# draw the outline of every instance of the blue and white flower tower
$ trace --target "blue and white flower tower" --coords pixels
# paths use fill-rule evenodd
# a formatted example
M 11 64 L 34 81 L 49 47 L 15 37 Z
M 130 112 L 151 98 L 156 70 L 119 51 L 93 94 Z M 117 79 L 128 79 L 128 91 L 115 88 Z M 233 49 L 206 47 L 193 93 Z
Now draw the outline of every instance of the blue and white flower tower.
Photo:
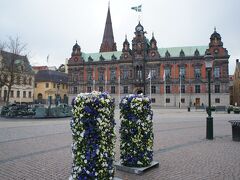
M 121 136 L 120 149 L 120 157 L 122 166 L 135 167 L 146 167 L 150 165 L 153 159 L 153 123 L 152 121 L 153 113 L 151 109 L 151 103 L 149 98 L 141 94 L 133 95 L 133 94 L 125 97 L 121 100 L 120 105 L 120 115 L 121 123 L 120 132 Z
M 114 130 L 115 123 L 114 118 L 114 99 L 107 93 L 95 92 L 89 93 L 83 93 L 79 94 L 73 101 L 73 117 L 71 121 L 72 139 L 73 137 L 72 150 L 73 162 L 71 175 L 69 179 L 87 180 L 90 179 L 98 179 L 102 180 L 113 179 L 114 175 L 114 167 L 113 163 L 114 159 L 114 148 L 116 137 Z

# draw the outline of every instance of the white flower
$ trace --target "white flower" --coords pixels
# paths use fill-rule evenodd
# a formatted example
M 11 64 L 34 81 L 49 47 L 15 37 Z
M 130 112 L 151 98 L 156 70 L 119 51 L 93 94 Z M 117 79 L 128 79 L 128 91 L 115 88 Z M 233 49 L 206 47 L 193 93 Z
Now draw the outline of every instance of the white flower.
M 85 131 L 84 131 L 79 135 L 83 138 L 84 136 Z

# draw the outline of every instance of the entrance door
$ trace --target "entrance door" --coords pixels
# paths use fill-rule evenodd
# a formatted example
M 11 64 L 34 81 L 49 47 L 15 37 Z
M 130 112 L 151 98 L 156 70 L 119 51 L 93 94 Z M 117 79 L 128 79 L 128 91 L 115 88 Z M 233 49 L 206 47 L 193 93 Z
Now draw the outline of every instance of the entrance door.
M 200 106 L 200 98 L 196 98 L 195 101 L 195 106 L 198 107 Z

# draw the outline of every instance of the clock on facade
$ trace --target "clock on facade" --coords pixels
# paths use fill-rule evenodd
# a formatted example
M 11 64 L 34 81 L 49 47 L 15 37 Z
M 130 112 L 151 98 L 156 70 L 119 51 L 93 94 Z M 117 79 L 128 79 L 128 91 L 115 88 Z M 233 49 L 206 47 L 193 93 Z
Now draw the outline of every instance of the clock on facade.
M 125 60 L 128 56 L 126 53 L 124 56 Z
M 155 56 L 155 52 L 152 52 L 151 55 L 153 58 Z
M 141 26 L 137 26 L 136 29 L 136 31 L 142 31 L 143 29 L 143 27 Z
M 74 61 L 77 62 L 78 60 L 77 56 L 76 58 L 75 56 Z

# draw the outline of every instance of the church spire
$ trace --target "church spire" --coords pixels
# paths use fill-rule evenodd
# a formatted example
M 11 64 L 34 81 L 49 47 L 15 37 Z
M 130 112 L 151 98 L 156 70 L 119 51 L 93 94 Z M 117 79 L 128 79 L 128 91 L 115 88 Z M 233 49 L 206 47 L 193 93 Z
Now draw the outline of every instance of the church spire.
M 108 6 L 108 9 L 106 22 L 105 26 L 104 33 L 101 46 L 100 48 L 100 52 L 109 52 L 118 50 L 116 48 L 116 43 L 114 41 L 113 31 L 111 17 L 110 10 L 110 6 Z

